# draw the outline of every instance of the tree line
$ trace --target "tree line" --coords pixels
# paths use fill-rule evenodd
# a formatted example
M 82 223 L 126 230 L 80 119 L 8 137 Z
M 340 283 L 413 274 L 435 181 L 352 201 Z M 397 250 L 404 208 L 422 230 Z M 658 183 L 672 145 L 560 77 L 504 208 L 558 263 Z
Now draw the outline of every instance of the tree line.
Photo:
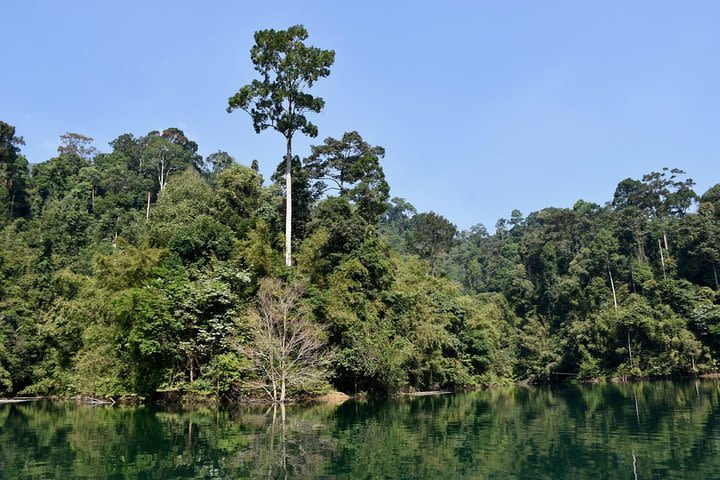
M 297 132 L 314 137 L 319 133 L 305 114 L 321 112 L 325 101 L 308 93 L 314 82 L 329 75 L 335 52 L 305 45 L 307 31 L 299 25 L 284 31 L 257 31 L 251 58 L 260 76 L 228 99 L 228 109 L 249 112 L 255 130 L 275 129 L 283 136 L 287 152 L 269 180 L 260 175 L 256 160 L 245 166 L 223 150 L 201 157 L 197 144 L 176 128 L 118 136 L 101 152 L 85 134 L 63 134 L 56 157 L 32 166 L 22 154 L 23 141 L 12 125 L 0 121 L 0 394 L 82 394 L 112 397 L 172 395 L 238 399 L 265 394 L 276 401 L 336 389 L 348 392 L 386 393 L 403 389 L 466 388 L 514 381 L 701 373 L 715 370 L 720 340 L 718 289 L 720 185 L 698 197 L 684 171 L 668 169 L 620 182 L 612 202 L 600 205 L 580 200 L 570 209 L 548 208 L 524 217 L 517 209 L 496 224 L 494 234 L 481 225 L 462 232 L 440 214 L 418 211 L 404 199 L 392 198 L 381 164 L 386 152 L 354 131 L 316 143 L 304 159 L 292 151 L 292 140 Z
M 464 285 L 467 292 L 501 292 L 521 321 L 518 327 L 519 350 L 516 371 L 522 378 L 547 381 L 565 374 L 585 379 L 608 376 L 688 375 L 716 370 L 720 329 L 718 266 L 720 252 L 720 183 L 699 196 L 694 191 L 694 182 L 682 170 L 665 168 L 636 179 L 625 179 L 618 184 L 612 201 L 602 205 L 580 200 L 571 208 L 547 208 L 524 217 L 517 209 L 512 212 L 509 219 L 499 219 L 494 235 L 481 225 L 461 234 L 459 240 L 447 250 L 443 262 L 446 274 Z

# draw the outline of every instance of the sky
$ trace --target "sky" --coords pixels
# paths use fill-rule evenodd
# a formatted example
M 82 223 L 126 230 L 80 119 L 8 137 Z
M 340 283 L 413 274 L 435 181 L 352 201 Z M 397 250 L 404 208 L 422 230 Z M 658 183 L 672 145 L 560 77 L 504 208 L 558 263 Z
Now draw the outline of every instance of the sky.
M 702 193 L 720 180 L 718 117 L 720 113 L 720 2 L 710 1 L 484 1 L 244 2 L 240 1 L 66 2 L 25 0 L 2 5 L 0 92 L 0 119 L 14 125 L 27 144 L 21 151 L 35 164 L 55 155 L 59 136 L 68 131 L 89 135 L 101 151 L 109 151 L 108 142 L 126 132 L 139 135 L 173 126 L 183 129 L 205 155 L 224 149 L 245 165 L 256 159 L 267 178 L 283 157 L 284 141 L 276 131 L 254 132 L 249 116 L 241 111 L 226 113 L 227 98 L 255 77 L 249 55 L 255 30 L 304 24 L 310 33 L 308 44 L 335 50 L 336 60 L 330 76 L 319 81 L 311 92 L 326 99 L 326 108 L 313 119 L 320 131 L 317 139 L 298 138 L 293 151 L 304 157 L 310 145 L 355 129 L 369 142 L 387 149 L 383 165 L 393 196 L 404 197 L 422 211 L 436 211 L 463 229 L 481 222 L 492 230 L 496 220 L 517 209 L 526 214 L 548 206 L 571 207 L 579 198 L 601 204 L 611 199 L 618 181 L 667 167 L 684 168 Z

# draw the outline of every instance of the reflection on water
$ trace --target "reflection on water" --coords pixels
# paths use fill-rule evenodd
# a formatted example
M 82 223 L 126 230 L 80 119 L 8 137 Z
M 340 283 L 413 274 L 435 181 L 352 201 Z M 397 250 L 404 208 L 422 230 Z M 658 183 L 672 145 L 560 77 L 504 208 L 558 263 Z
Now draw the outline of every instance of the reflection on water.
M 680 478 L 720 478 L 720 382 L 702 381 L 519 388 L 403 400 L 349 402 L 339 406 L 172 410 L 143 407 L 91 406 L 48 402 L 0 405 L 0 478 L 349 478 L 497 478 L 598 479 L 602 478 L 655 479 Z

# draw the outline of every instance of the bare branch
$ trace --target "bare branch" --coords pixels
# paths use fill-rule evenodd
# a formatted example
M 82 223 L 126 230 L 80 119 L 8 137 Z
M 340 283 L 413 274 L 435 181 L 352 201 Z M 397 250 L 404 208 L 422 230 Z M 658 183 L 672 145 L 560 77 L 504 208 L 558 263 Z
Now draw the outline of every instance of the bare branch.
M 325 368 L 332 359 L 322 339 L 326 327 L 314 323 L 301 308 L 302 290 L 296 285 L 286 285 L 275 279 L 264 279 L 261 284 L 255 307 L 248 314 L 253 327 L 253 341 L 249 344 L 237 347 L 254 362 L 258 373 L 264 381 L 263 389 L 276 401 L 284 402 L 288 388 L 301 388 L 303 383 L 309 379 L 325 377 Z

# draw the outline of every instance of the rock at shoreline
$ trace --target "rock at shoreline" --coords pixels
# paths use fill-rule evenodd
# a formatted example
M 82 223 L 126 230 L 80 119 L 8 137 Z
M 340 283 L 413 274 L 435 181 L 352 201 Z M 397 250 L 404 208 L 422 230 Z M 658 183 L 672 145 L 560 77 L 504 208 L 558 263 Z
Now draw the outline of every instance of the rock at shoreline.
M 334 391 L 316 398 L 316 401 L 335 405 L 339 405 L 350 399 L 351 397 L 344 393 L 336 391 Z

